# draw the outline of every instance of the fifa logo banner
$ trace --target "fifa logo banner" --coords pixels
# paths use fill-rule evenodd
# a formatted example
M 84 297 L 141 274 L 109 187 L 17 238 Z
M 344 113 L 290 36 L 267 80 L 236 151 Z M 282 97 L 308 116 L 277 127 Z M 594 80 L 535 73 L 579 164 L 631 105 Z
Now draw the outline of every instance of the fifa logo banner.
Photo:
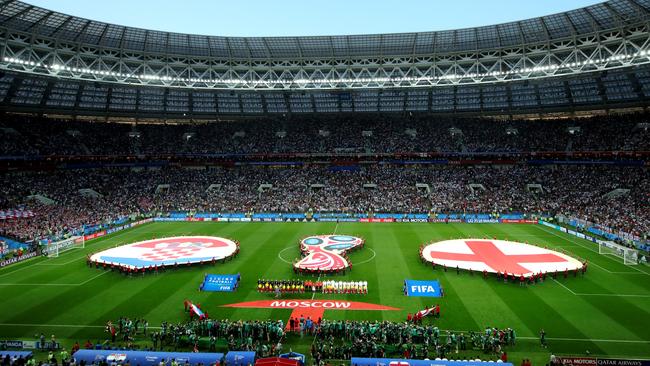
M 240 274 L 228 274 L 224 275 L 214 274 L 206 274 L 200 288 L 201 291 L 216 292 L 232 292 L 236 290 L 239 284 L 240 278 Z
M 428 281 L 412 280 L 404 280 L 404 292 L 406 296 L 423 297 L 442 297 L 442 293 L 440 285 L 437 280 Z

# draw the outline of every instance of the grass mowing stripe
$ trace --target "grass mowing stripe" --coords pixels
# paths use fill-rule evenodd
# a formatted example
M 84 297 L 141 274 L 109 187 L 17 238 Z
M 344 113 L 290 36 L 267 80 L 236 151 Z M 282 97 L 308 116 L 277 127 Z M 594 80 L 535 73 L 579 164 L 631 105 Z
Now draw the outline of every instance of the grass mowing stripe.
M 56 328 L 105 328 L 105 325 L 74 324 L 31 324 L 9 323 L 0 323 L 0 327 L 33 327 Z M 610 339 L 591 339 L 546 337 L 548 340 L 567 341 L 592 342 L 621 343 L 630 343 L 649 344 L 650 341 L 640 340 Z M 517 340 L 539 340 L 539 338 L 537 337 L 518 336 Z M 448 329 L 440 329 L 442 333 L 448 331 L 453 332 L 469 332 L 468 330 Z M 149 326 L 148 329 L 161 329 L 161 326 Z
M 383 280 L 387 273 L 385 270 L 385 264 L 379 260 L 383 256 L 377 257 L 377 251 L 386 250 L 386 246 L 381 246 L 378 241 L 377 234 L 374 230 L 366 230 L 361 236 L 365 238 L 366 242 L 363 250 L 373 250 L 374 255 L 371 262 L 366 262 L 368 267 L 362 266 L 362 279 L 368 282 L 368 293 L 366 301 L 381 304 L 389 303 L 388 299 L 393 297 L 393 289 L 388 286 L 384 286 Z M 383 320 L 387 319 L 387 312 L 381 311 L 374 314 L 379 320 Z M 360 270 L 357 266 L 355 270 Z M 380 275 L 382 279 L 380 282 Z
M 648 331 L 645 324 L 638 321 L 637 318 L 629 316 L 621 316 L 618 314 L 634 314 L 639 318 L 647 318 L 650 314 L 647 307 L 643 308 L 634 304 L 625 298 L 609 298 L 581 297 L 581 300 L 590 304 L 597 309 L 603 314 L 613 320 L 613 323 L 620 325 L 630 332 L 634 333 L 641 339 L 647 337 Z M 600 287 L 602 293 L 611 292 L 604 288 Z
M 595 244 L 586 240 L 571 236 L 568 234 L 570 238 L 575 240 L 569 240 L 569 238 L 562 236 L 554 231 L 554 229 L 549 229 L 542 225 L 534 225 L 539 229 L 547 233 L 557 237 L 563 240 L 581 247 L 597 254 L 598 254 L 599 258 L 605 258 L 609 259 L 618 265 L 622 265 L 626 269 L 632 269 L 642 274 L 650 276 L 650 275 L 647 271 L 641 270 L 633 266 L 629 266 L 624 264 L 620 258 L 601 254 L 596 250 L 591 247 Z M 611 273 L 627 273 L 632 271 L 619 271 L 621 272 L 612 271 L 597 264 L 596 265 L 600 268 Z M 586 245 L 580 244 L 581 239 L 586 243 Z
M 479 330 L 485 325 L 477 319 L 478 316 L 475 304 L 470 304 L 469 292 L 466 293 L 462 281 L 458 281 L 457 276 L 452 268 L 445 272 L 441 266 L 436 266 L 435 272 L 439 275 L 444 288 L 445 295 L 440 302 L 445 306 L 441 310 L 441 326 L 451 328 L 455 327 L 454 324 L 470 324 L 464 328 Z M 444 240 L 447 238 L 467 237 L 466 233 L 461 226 L 454 224 L 444 224 L 432 227 L 435 231 L 432 236 L 436 238 L 435 241 Z M 431 268 L 429 264 L 421 264 L 426 267 Z M 415 255 L 418 255 L 416 251 Z
M 608 354 L 637 356 L 650 353 L 650 335 L 641 332 L 650 328 L 647 313 L 650 284 L 642 281 L 641 272 L 587 248 L 570 240 L 530 225 L 383 223 L 311 223 L 259 223 L 176 222 L 172 223 L 152 223 L 88 242 L 87 248 L 63 253 L 60 257 L 51 259 L 37 258 L 0 272 L 0 283 L 80 284 L 98 275 L 103 274 L 82 286 L 0 286 L 3 296 L 0 306 L 0 333 L 3 337 L 30 338 L 44 328 L 70 343 L 76 340 L 107 338 L 98 324 L 129 314 L 146 317 L 153 326 L 164 320 L 178 322 L 187 318 L 182 309 L 182 299 L 187 298 L 200 302 L 213 318 L 248 319 L 286 319 L 291 311 L 282 309 L 240 309 L 220 308 L 220 304 L 270 298 L 255 291 L 256 279 L 266 275 L 278 278 L 309 278 L 294 275 L 291 266 L 277 258 L 283 248 L 295 247 L 287 252 L 286 259 L 298 257 L 298 240 L 303 236 L 336 232 L 366 237 L 367 248 L 350 254 L 353 265 L 351 273 L 333 278 L 343 280 L 368 280 L 370 292 L 367 296 L 315 294 L 314 298 L 366 301 L 406 309 L 393 312 L 329 311 L 325 315 L 330 319 L 387 320 L 404 321 L 407 312 L 419 307 L 423 300 L 402 296 L 402 281 L 408 277 L 419 279 L 438 278 L 447 290 L 446 298 L 431 300 L 441 302 L 443 318 L 424 320 L 441 328 L 479 330 L 487 322 L 514 327 L 518 332 L 521 343 L 509 351 L 510 357 L 531 358 L 538 363 L 548 361 L 548 350 L 541 349 L 536 341 L 538 327 L 543 324 L 547 331 L 553 352 L 580 354 L 589 349 L 592 354 Z M 490 237 L 495 236 L 557 248 L 564 247 L 595 264 L 584 278 L 571 279 L 557 283 L 549 282 L 522 290 L 515 285 L 483 280 L 480 276 L 437 271 L 419 262 L 418 247 L 421 243 L 461 237 Z M 185 234 L 195 234 L 230 237 L 241 242 L 242 251 L 235 260 L 215 266 L 197 267 L 137 278 L 127 278 L 117 274 L 87 268 L 83 259 L 89 252 L 150 238 Z M 205 272 L 242 273 L 242 287 L 235 293 L 199 293 L 197 288 Z M 293 336 L 284 346 L 307 351 L 306 341 Z M 83 328 L 57 327 L 68 324 L 89 325 Z M 309 299 L 314 294 L 304 294 L 296 297 Z M 33 324 L 38 325 L 12 326 L 2 324 Z M 367 264 L 357 265 L 374 256 Z
M 0 286 L 81 286 L 107 273 L 108 272 L 104 272 L 92 277 L 85 281 L 81 283 L 68 284 L 66 283 L 43 283 L 39 284 L 27 283 L 0 283 Z
M 576 296 L 578 296 L 579 295 L 572 290 L 560 282 L 555 279 L 552 279 L 553 281 L 554 282 L 571 293 L 572 294 Z
M 643 281 L 637 276 L 621 276 L 617 273 L 598 265 L 593 261 L 600 259 L 601 255 L 596 253 L 585 253 L 583 257 L 588 260 L 590 264 L 596 264 L 589 272 L 583 281 L 579 281 L 572 284 L 572 291 L 578 294 L 616 293 L 630 295 L 639 295 L 642 297 L 650 291 L 650 281 Z M 542 237 L 541 240 L 553 250 L 556 246 L 555 241 Z M 602 285 L 606 286 L 608 291 L 599 291 Z M 641 274 L 637 272 L 628 272 L 627 274 Z M 576 247 L 568 251 L 572 252 L 575 251 Z M 616 280 L 611 280 L 616 277 Z
M 518 295 L 512 295 L 512 288 L 505 288 L 508 286 L 495 286 L 494 290 L 497 295 L 502 297 L 511 310 L 526 324 L 529 329 L 540 330 L 544 328 L 549 336 L 560 336 L 570 338 L 589 339 L 573 322 L 557 311 L 555 307 L 550 305 L 541 297 L 536 294 L 537 289 L 523 288 Z M 587 341 L 590 347 L 595 352 L 601 351 L 599 347 L 591 341 Z

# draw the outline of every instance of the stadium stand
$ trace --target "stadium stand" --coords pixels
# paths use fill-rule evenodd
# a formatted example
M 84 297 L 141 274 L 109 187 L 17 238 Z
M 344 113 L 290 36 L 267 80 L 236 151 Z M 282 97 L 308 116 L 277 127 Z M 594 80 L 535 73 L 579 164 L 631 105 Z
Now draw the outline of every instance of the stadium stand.
M 648 210 L 649 177 L 647 169 L 640 167 L 528 166 L 524 165 L 488 167 L 435 167 L 416 165 L 365 166 L 353 165 L 344 170 L 313 165 L 294 168 L 243 167 L 235 168 L 214 167 L 200 170 L 169 167 L 137 171 L 116 168 L 110 169 L 67 170 L 43 173 L 30 173 L 2 175 L 4 206 L 30 208 L 35 217 L 0 221 L 0 233 L 23 240 L 68 234 L 99 223 L 125 218 L 179 211 L 224 213 L 237 212 L 285 212 L 412 213 L 482 213 L 493 215 L 516 213 L 541 216 L 552 216 L 560 214 L 594 222 L 602 226 L 644 238 L 650 229 Z M 53 200 L 53 205 L 26 198 L 38 193 Z M 626 195 L 610 198 L 605 195 L 618 188 L 631 189 Z M 273 182 L 273 188 L 260 194 L 257 187 L 266 182 Z M 100 195 L 90 196 L 80 194 L 80 189 L 91 189 Z M 417 183 L 430 185 L 430 192 L 423 192 L 416 187 Z M 532 193 L 527 187 L 531 184 L 538 184 L 542 190 Z M 470 184 L 482 184 L 486 191 L 471 189 Z M 364 187 L 365 181 L 377 184 L 373 190 Z M 155 192 L 160 185 L 168 185 L 168 190 Z M 323 184 L 322 188 L 312 189 L 311 184 Z M 207 189 L 214 184 L 220 185 L 218 190 Z
M 611 0 L 559 14 L 483 27 L 434 32 L 316 37 L 223 37 L 172 33 L 108 24 L 51 11 L 17 0 L 0 0 L 0 263 L 2 267 L 40 255 L 45 245 L 70 236 L 106 234 L 146 221 L 332 221 L 335 233 L 340 221 L 404 220 L 416 222 L 493 222 L 499 219 L 547 224 L 539 229 L 556 241 L 560 235 L 545 229 L 560 223 L 585 233 L 638 249 L 646 261 L 650 241 L 650 0 Z M 83 286 L 109 272 L 104 271 L 88 279 L 67 269 L 83 260 L 86 250 L 78 259 L 34 259 L 43 271 L 59 271 L 53 279 L 32 271 L 2 272 L 9 310 L 1 318 L 0 329 L 23 328 L 32 333 L 51 323 L 78 338 L 94 332 L 115 309 L 89 314 L 92 319 L 76 328 L 74 317 L 65 311 L 43 320 L 45 313 L 80 297 L 70 308 L 79 313 L 98 295 L 106 308 L 114 297 L 125 297 L 116 309 L 130 311 L 130 302 L 148 300 L 134 320 L 127 316 L 105 323 L 105 342 L 88 340 L 76 364 L 119 365 L 219 365 L 223 357 L 229 366 L 252 365 L 256 358 L 281 355 L 283 341 L 313 336 L 304 346 L 316 366 L 336 358 L 367 364 L 409 365 L 406 359 L 432 357 L 444 366 L 454 353 L 482 352 L 489 360 L 509 365 L 506 352 L 515 347 L 515 331 L 493 318 L 489 328 L 446 332 L 433 323 L 400 322 L 361 317 L 357 320 L 275 319 L 276 308 L 265 313 L 269 320 L 207 319 L 162 323 L 147 334 L 146 312 L 167 316 L 170 306 L 162 296 L 179 297 L 187 283 L 169 281 L 169 289 L 148 278 L 137 294 L 125 290 L 117 280 L 102 291 Z M 553 282 L 563 305 L 571 293 L 571 307 L 556 313 L 541 295 L 534 311 L 556 318 L 557 340 L 581 342 L 578 351 L 620 355 L 611 346 L 623 343 L 621 354 L 648 344 L 642 306 L 634 302 L 649 297 L 643 283 L 628 283 L 649 274 L 637 267 L 611 270 L 594 262 L 604 273 L 582 289 Z M 539 314 L 528 325 L 528 304 L 500 291 L 485 297 L 506 305 L 532 341 L 541 324 Z M 56 356 L 51 352 L 61 344 L 37 334 L 27 345 L 51 351 L 44 365 L 76 365 L 64 349 Z M 589 321 L 571 322 L 571 311 L 607 321 L 614 335 L 580 329 Z M 32 353 L 0 352 L 2 366 L 35 366 Z M 476 317 L 470 312 L 455 315 L 478 326 L 499 307 L 495 306 Z M 473 359 L 452 360 L 454 365 L 480 365 Z M 609 281 L 623 283 L 624 293 L 615 293 Z M 133 271 L 117 266 L 125 278 L 136 280 Z M 22 288 L 34 306 L 22 306 Z M 418 301 L 416 312 L 435 308 Z M 450 286 L 452 297 L 469 295 Z M 37 293 L 41 285 L 61 292 Z M 540 346 L 546 348 L 544 329 L 539 332 Z M 22 324 L 33 318 L 47 324 Z M 624 361 L 601 364 L 648 364 Z M 148 293 L 162 288 L 172 294 Z M 589 333 L 601 339 L 578 338 Z M 71 354 L 80 349 L 76 339 Z M 193 352 L 175 353 L 177 347 Z M 521 366 L 532 366 L 524 357 Z

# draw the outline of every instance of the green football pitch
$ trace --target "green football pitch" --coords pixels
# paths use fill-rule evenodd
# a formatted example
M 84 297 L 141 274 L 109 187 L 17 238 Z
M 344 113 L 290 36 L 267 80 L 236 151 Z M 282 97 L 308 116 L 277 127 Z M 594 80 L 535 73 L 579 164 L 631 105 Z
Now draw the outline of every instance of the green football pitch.
M 182 301 L 187 298 L 202 305 L 212 318 L 244 319 L 288 319 L 292 310 L 229 308 L 221 305 L 247 301 L 272 299 L 272 295 L 256 292 L 258 278 L 286 279 L 295 278 L 290 262 L 299 256 L 298 241 L 305 236 L 331 233 L 355 235 L 365 238 L 367 246 L 349 255 L 354 267 L 350 273 L 335 279 L 368 281 L 369 293 L 365 295 L 332 295 L 318 294 L 284 295 L 285 299 L 333 299 L 369 302 L 403 309 L 399 311 L 325 311 L 325 319 L 381 320 L 404 321 L 407 313 L 420 310 L 434 302 L 441 303 L 442 315 L 439 320 L 425 319 L 443 329 L 477 331 L 486 327 L 515 328 L 518 338 L 517 346 L 508 349 L 511 361 L 518 363 L 523 358 L 531 358 L 534 364 L 547 363 L 549 354 L 592 355 L 643 358 L 650 356 L 650 269 L 646 266 L 627 266 L 618 258 L 600 255 L 595 244 L 537 225 L 494 224 L 358 223 L 151 223 L 88 242 L 85 249 L 70 250 L 55 258 L 39 258 L 0 269 L 0 338 L 32 340 L 36 334 L 54 335 L 67 346 L 74 342 L 107 340 L 104 324 L 121 316 L 146 318 L 153 327 L 163 321 L 176 322 L 187 320 Z M 585 277 L 549 279 L 544 283 L 526 287 L 498 282 L 493 276 L 488 280 L 463 272 L 435 270 L 419 261 L 418 248 L 423 243 L 454 238 L 480 238 L 485 237 L 513 240 L 561 249 L 590 261 L 589 269 Z M 106 248 L 152 238 L 178 235 L 209 235 L 235 239 L 241 243 L 241 255 L 224 264 L 186 268 L 143 276 L 126 277 L 117 273 L 86 267 L 86 254 Z M 206 293 L 197 291 L 205 273 L 241 273 L 242 279 L 239 289 L 232 293 Z M 403 279 L 439 279 L 445 290 L 445 298 L 405 297 L 402 292 Z M 286 348 L 307 353 L 311 339 L 292 336 L 285 341 Z M 539 345 L 538 335 L 541 328 L 546 330 L 549 346 L 547 350 Z

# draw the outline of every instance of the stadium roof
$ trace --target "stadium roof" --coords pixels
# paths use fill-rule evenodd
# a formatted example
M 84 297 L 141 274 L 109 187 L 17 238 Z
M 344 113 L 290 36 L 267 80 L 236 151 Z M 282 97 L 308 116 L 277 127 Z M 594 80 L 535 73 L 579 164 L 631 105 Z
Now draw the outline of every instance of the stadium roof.
M 117 25 L 71 16 L 14 0 L 0 0 L 0 27 L 31 33 L 64 41 L 132 51 L 203 57 L 256 59 L 283 58 L 322 58 L 326 57 L 418 55 L 513 47 L 531 43 L 542 43 L 553 40 L 619 28 L 648 20 L 650 11 L 650 0 L 613 0 L 562 13 L 496 25 L 445 31 L 407 33 L 339 36 L 280 37 L 224 37 L 164 32 Z

